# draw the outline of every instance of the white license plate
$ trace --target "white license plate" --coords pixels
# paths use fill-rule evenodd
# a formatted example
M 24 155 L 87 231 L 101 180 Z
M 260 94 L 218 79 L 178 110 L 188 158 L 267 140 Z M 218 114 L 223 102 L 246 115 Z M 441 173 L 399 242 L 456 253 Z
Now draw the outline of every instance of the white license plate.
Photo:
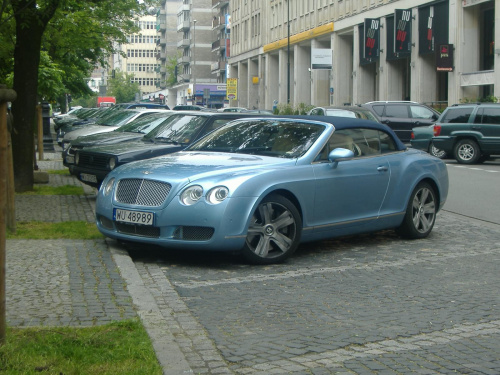
M 144 225 L 153 225 L 154 221 L 154 213 L 148 212 L 138 211 L 134 211 L 118 209 L 114 209 L 114 213 L 113 217 L 115 221 L 119 222 L 123 222 Z
M 66 163 L 69 164 L 74 164 L 74 156 L 66 156 Z
M 80 174 L 80 178 L 84 181 L 97 183 L 97 179 L 95 175 L 88 174 L 82 173 Z

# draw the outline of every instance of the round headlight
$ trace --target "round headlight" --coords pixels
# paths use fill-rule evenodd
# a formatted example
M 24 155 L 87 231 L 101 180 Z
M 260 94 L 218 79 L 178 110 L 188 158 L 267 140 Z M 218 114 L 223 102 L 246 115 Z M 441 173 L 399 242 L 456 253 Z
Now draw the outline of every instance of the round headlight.
M 203 189 L 202 187 L 198 185 L 193 185 L 195 186 L 191 186 L 186 189 L 181 193 L 180 198 L 181 202 L 185 205 L 191 205 L 195 204 L 202 196 L 203 194 Z
M 112 170 L 116 167 L 116 159 L 115 157 L 111 157 L 109 161 L 109 169 Z
M 115 178 L 110 178 L 104 186 L 104 188 L 103 192 L 105 196 L 109 195 L 109 194 L 112 190 L 114 184 Z
M 75 155 L 75 164 L 77 164 L 78 166 L 79 162 L 79 152 L 76 152 Z
M 227 188 L 223 186 L 218 186 L 214 188 L 213 188 L 208 192 L 206 197 L 208 202 L 212 204 L 216 204 L 220 203 L 225 200 L 228 196 L 229 192 L 228 188 Z

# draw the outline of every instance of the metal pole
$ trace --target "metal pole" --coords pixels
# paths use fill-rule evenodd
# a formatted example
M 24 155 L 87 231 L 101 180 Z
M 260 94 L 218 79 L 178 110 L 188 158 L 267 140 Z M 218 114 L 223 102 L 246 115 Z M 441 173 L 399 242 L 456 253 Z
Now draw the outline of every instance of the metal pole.
M 195 60 L 196 32 L 196 24 L 197 20 L 193 20 L 193 25 L 194 23 L 193 30 L 193 54 L 192 52 L 193 58 L 192 74 L 193 76 L 193 105 L 196 105 L 196 84 L 195 65 Z
M 290 101 L 290 0 L 287 0 L 287 26 L 288 30 L 287 45 L 287 102 L 289 105 Z

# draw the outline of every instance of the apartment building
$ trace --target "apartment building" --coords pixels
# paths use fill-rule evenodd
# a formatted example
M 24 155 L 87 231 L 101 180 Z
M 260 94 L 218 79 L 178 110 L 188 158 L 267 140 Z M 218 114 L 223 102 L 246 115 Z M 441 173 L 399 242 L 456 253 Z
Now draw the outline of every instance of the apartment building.
M 494 20 L 500 20 L 500 5 L 494 0 L 394 0 L 231 0 L 231 50 L 227 78 L 237 78 L 237 99 L 230 102 L 232 106 L 272 108 L 273 102 L 297 104 L 330 105 L 358 104 L 374 100 L 410 100 L 428 103 L 443 102 L 451 104 L 469 100 L 475 101 L 488 96 L 500 97 L 500 47 L 493 42 L 500 39 L 500 24 Z
M 160 78 L 157 73 L 159 69 L 159 64 L 156 57 L 157 36 L 156 23 L 156 15 L 143 15 L 136 21 L 136 25 L 141 29 L 138 33 L 127 36 L 127 43 L 120 46 L 121 51 L 125 54 L 125 58 L 119 54 L 115 55 L 114 68 L 126 73 L 134 76 L 133 81 L 139 84 L 141 95 L 147 96 L 156 91 L 160 81 Z

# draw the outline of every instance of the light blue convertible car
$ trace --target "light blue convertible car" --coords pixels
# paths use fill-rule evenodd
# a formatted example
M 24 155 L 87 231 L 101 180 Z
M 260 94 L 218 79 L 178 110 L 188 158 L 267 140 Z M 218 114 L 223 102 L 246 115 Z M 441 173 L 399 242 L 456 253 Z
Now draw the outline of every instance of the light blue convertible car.
M 126 164 L 109 173 L 98 192 L 96 207 L 96 220 L 99 230 L 106 236 L 120 241 L 159 245 L 163 247 L 218 251 L 240 251 L 251 263 L 266 264 L 281 262 L 290 256 L 302 242 L 393 228 L 405 238 L 422 238 L 428 236 L 434 225 L 436 214 L 446 201 L 448 190 L 448 176 L 446 166 L 441 160 L 422 151 L 406 148 L 387 126 L 372 121 L 335 117 L 318 117 L 304 116 L 255 118 L 232 121 L 211 133 L 183 151 L 164 156 Z

